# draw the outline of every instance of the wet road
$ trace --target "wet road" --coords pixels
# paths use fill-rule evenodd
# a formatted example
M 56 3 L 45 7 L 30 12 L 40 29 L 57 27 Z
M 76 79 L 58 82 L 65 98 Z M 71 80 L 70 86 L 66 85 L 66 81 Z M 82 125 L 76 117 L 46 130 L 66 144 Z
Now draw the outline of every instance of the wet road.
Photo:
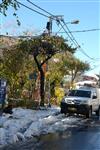
M 72 127 L 67 128 L 66 131 L 59 131 L 55 133 L 46 135 L 42 135 L 38 138 L 34 137 L 36 138 L 29 140 L 25 142 L 19 142 L 16 144 L 9 145 L 1 149 L 0 150 L 100 150 L 100 120 L 97 118 L 93 117 L 92 119 L 83 119 L 83 123 L 78 122 L 75 126 L 74 122 L 71 126 Z
M 37 150 L 100 150 L 100 121 L 94 121 L 94 122 L 90 121 L 80 127 L 68 128 L 70 129 L 64 132 L 53 134 L 48 135 L 44 136 L 41 136 L 40 141 L 41 141 L 39 147 L 38 145 Z M 90 123 L 92 122 L 92 124 Z

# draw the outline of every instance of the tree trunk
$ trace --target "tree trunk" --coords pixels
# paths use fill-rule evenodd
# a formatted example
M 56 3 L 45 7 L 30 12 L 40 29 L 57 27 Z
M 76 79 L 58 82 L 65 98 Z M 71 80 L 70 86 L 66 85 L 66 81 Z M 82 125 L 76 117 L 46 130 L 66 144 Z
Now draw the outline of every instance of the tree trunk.
M 38 61 L 36 56 L 34 56 L 34 59 L 37 65 L 38 69 L 40 73 L 40 95 L 41 99 L 40 106 L 44 106 L 44 100 L 45 96 L 44 85 L 45 77 L 44 72 L 42 66 Z
M 70 76 L 72 76 L 71 81 L 71 85 L 73 85 L 75 79 L 78 71 L 76 70 L 74 71 L 72 71 L 72 75 Z
M 44 78 L 45 78 L 43 70 L 41 70 L 40 73 L 40 95 L 41 99 L 40 106 L 44 106 L 44 100 L 45 96 L 44 85 Z

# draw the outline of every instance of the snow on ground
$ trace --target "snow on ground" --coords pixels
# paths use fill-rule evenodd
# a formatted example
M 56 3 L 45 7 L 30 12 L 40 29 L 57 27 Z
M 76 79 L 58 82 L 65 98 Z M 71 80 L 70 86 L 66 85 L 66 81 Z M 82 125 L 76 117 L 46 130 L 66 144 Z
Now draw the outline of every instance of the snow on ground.
M 13 110 L 13 114 L 12 115 L 6 114 L 2 114 L 4 115 L 0 116 L 0 146 L 1 146 L 19 141 L 19 140 L 23 140 L 22 141 L 33 136 L 38 136 L 41 134 L 46 134 L 51 133 L 62 130 L 62 131 L 67 129 L 67 127 L 71 125 L 71 123 L 79 121 L 79 118 L 77 118 L 71 117 L 73 118 L 66 117 L 65 118 L 63 114 L 60 114 L 60 108 L 58 107 L 54 107 L 54 106 L 52 107 L 47 109 L 41 110 L 34 110 L 18 108 L 14 108 Z

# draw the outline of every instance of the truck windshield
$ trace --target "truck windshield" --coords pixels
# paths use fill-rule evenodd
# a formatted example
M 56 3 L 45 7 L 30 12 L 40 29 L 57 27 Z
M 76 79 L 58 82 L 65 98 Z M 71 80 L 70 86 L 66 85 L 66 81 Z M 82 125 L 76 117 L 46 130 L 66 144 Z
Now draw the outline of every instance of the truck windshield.
M 91 96 L 91 91 L 87 91 L 79 90 L 70 90 L 68 94 L 68 96 L 75 96 L 82 97 L 86 97 L 90 98 Z

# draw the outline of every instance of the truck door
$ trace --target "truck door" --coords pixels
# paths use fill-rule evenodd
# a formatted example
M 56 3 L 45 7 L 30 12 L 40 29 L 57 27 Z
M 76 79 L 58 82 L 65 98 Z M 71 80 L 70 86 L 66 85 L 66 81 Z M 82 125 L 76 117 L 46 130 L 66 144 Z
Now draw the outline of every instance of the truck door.
M 99 106 L 97 95 L 97 93 L 95 92 L 92 93 L 92 98 L 91 102 L 93 111 L 97 110 Z

